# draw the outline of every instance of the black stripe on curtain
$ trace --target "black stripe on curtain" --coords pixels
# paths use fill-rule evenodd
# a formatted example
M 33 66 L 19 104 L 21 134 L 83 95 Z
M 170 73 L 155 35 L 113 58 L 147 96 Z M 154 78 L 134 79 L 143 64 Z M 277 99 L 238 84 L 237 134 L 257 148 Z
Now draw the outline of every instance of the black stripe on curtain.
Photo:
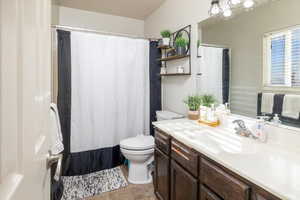
M 72 94 L 71 87 L 72 82 L 71 71 L 71 33 L 67 31 L 57 30 L 58 44 L 58 97 L 57 101 L 61 124 L 61 131 L 62 129 L 64 147 L 65 149 L 63 153 L 64 154 L 62 175 L 65 176 L 70 176 L 81 175 L 115 167 L 120 165 L 124 162 L 124 158 L 121 153 L 119 145 L 112 147 L 99 149 L 95 150 L 76 153 L 71 153 L 71 146 L 70 142 L 71 132 L 71 101 L 72 103 L 71 94 Z
M 223 103 L 228 103 L 229 101 L 229 96 L 230 78 L 230 60 L 229 49 L 223 49 L 223 53 L 222 72 L 222 89 Z
M 58 110 L 60 118 L 61 125 L 61 129 L 63 137 L 64 150 L 63 154 L 64 154 L 62 175 L 66 175 L 66 170 L 68 166 L 68 156 L 70 153 L 70 147 L 71 125 L 71 36 L 70 38 L 71 33 L 69 31 L 57 30 L 58 52 L 58 93 L 57 102 Z
M 150 134 L 154 136 L 154 129 L 152 123 L 154 121 L 156 121 L 156 111 L 161 110 L 161 82 L 160 71 L 161 63 L 156 59 L 161 57 L 161 53 L 160 49 L 157 48 L 158 44 L 159 43 L 155 41 L 151 41 L 150 44 L 149 68 L 150 72 Z
M 75 153 L 71 153 L 69 156 L 69 163 L 68 168 L 65 175 L 67 176 L 71 176 L 82 175 L 91 173 L 107 169 L 110 169 L 118 166 L 124 163 L 124 158 L 121 153 L 119 145 L 116 146 L 89 151 Z
M 65 173 L 68 161 L 68 155 L 70 151 L 70 127 L 71 105 L 71 55 L 70 32 L 67 31 L 57 30 L 57 34 L 58 64 L 58 91 L 57 104 L 58 110 L 60 117 L 61 128 L 62 132 L 64 147 L 62 169 L 62 175 L 66 174 Z M 54 173 L 56 169 L 56 164 L 51 167 L 51 200 L 60 200 L 63 194 L 64 187 L 61 179 L 58 183 L 53 179 Z

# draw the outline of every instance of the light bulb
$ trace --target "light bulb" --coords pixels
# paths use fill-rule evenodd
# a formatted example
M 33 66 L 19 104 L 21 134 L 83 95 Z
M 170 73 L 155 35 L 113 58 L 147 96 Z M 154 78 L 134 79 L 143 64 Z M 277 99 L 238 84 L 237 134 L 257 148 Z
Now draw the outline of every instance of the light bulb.
M 213 4 L 211 8 L 211 13 L 212 15 L 216 15 L 220 13 L 220 8 L 218 4 Z
M 230 0 L 230 3 L 233 5 L 237 5 L 241 3 L 241 0 Z
M 249 8 L 253 7 L 254 3 L 254 1 L 252 0 L 246 0 L 243 5 L 244 5 L 245 8 Z
M 224 9 L 223 16 L 225 17 L 229 17 L 233 14 L 232 13 L 231 9 L 226 9 L 225 11 Z

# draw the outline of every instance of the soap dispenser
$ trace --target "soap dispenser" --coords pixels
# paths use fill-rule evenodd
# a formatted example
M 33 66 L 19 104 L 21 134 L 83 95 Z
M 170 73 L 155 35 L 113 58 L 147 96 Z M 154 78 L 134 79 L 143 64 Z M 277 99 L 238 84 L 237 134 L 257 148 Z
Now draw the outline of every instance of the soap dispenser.
M 272 120 L 271 122 L 276 125 L 278 125 L 282 123 L 278 115 L 279 114 L 275 114 L 275 115 Z
M 256 123 L 256 135 L 261 142 L 266 142 L 267 140 L 267 132 L 265 130 L 265 122 L 264 117 L 259 117 Z

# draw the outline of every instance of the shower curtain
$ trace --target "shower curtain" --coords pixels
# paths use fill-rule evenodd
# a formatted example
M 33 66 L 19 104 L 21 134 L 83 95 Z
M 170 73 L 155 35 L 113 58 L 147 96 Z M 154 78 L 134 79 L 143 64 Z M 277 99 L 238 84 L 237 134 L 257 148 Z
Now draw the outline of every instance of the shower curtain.
M 199 83 L 199 89 L 202 94 L 209 94 L 213 95 L 217 99 L 218 103 L 223 103 L 223 81 L 222 74 L 223 68 L 222 64 L 223 56 L 223 49 L 221 48 L 209 47 L 203 46 L 200 48 L 201 52 L 201 75 L 202 73 Z
M 71 81 L 70 138 L 69 144 L 70 148 L 65 162 L 64 175 L 80 175 L 114 167 L 121 164 L 123 160 L 118 143 L 123 139 L 141 134 L 149 134 L 149 58 L 149 42 L 142 39 L 133 39 L 124 37 L 78 32 L 71 32 L 70 40 L 71 64 Z

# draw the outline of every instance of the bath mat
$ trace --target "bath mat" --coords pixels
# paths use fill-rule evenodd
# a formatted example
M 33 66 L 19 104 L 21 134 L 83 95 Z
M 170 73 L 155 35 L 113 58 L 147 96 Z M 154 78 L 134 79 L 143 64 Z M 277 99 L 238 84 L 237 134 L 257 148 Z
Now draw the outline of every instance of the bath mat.
M 80 200 L 89 197 L 101 194 L 102 193 L 112 191 L 127 186 L 128 184 L 126 180 L 120 167 L 115 168 L 101 171 L 85 175 L 79 176 L 63 176 L 62 179 L 64 186 L 64 190 L 62 200 Z

